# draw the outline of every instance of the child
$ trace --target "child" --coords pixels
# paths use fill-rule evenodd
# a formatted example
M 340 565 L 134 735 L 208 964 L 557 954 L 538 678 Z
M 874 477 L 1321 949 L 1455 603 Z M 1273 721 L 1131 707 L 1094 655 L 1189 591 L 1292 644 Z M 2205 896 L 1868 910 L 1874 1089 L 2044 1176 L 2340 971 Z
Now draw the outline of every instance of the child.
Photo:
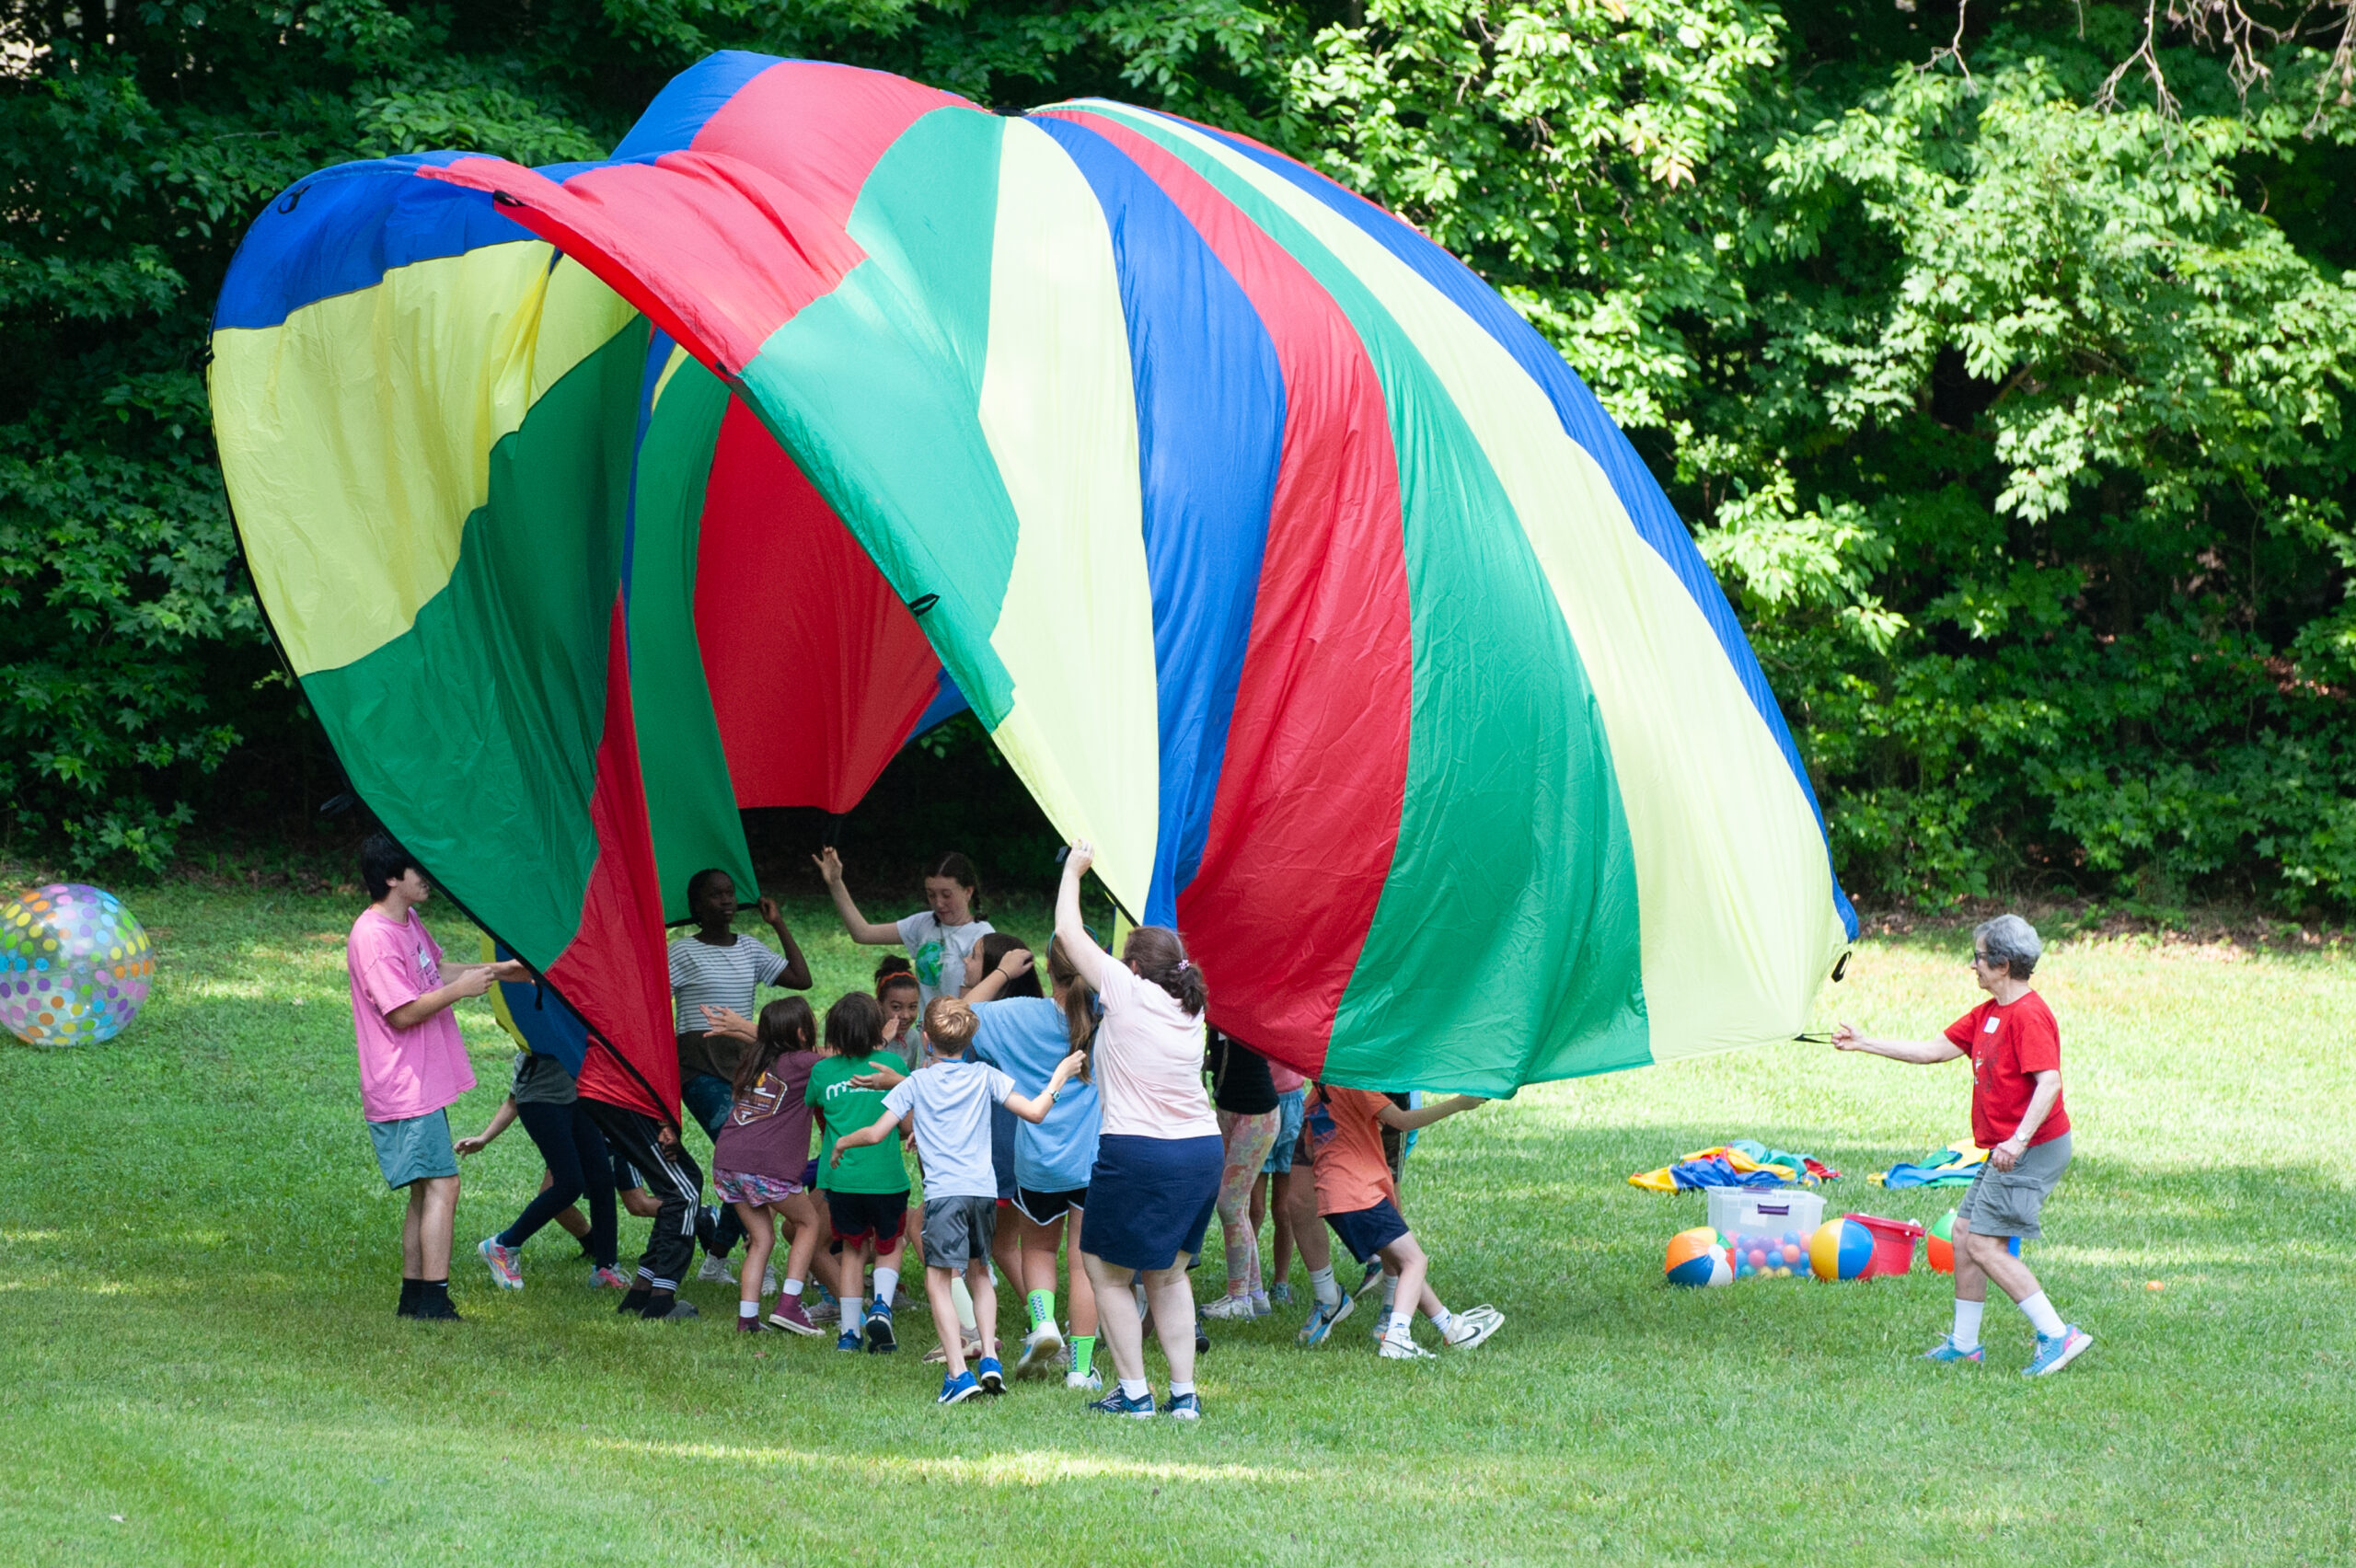
M 591 1216 L 578 1237 L 593 1263 L 589 1287 L 627 1289 L 628 1282 L 618 1269 L 617 1205 L 613 1171 L 602 1135 L 579 1102 L 574 1078 L 555 1056 L 532 1052 L 527 1046 L 519 1049 L 514 1064 L 509 1095 L 481 1134 L 456 1141 L 456 1152 L 463 1158 L 478 1153 L 520 1119 L 546 1165 L 541 1189 L 506 1229 L 482 1240 L 477 1249 L 499 1286 L 517 1291 L 524 1287 L 519 1253 L 525 1242 L 549 1221 L 580 1220 L 575 1202 L 586 1195 Z
M 1215 1106 L 1226 1152 L 1217 1207 L 1222 1228 L 1227 1274 L 1227 1295 L 1200 1309 L 1204 1318 L 1248 1321 L 1273 1309 L 1262 1282 L 1256 1223 L 1250 1196 L 1281 1128 L 1282 1116 L 1269 1061 L 1250 1047 L 1218 1030 L 1211 1032 L 1209 1059 Z
M 875 971 L 874 992 L 886 1016 L 886 1040 L 907 1044 L 920 1040 L 919 1020 L 923 1000 L 920 986 L 907 958 L 895 952 L 879 959 Z
M 883 1111 L 884 1094 L 851 1081 L 879 1066 L 905 1075 L 908 1065 L 899 1055 L 883 1049 L 884 1015 L 874 997 L 855 991 L 839 998 L 826 1015 L 826 1040 L 829 1055 L 813 1067 L 804 1101 L 816 1111 L 823 1136 L 818 1174 L 835 1236 L 840 1244 L 838 1351 L 856 1352 L 863 1346 L 872 1353 L 887 1354 L 896 1349 L 890 1302 L 898 1279 L 909 1182 L 899 1150 L 854 1145 L 851 1158 L 837 1160 L 835 1151 L 842 1135 L 872 1123 Z M 858 1308 L 862 1299 L 862 1248 L 872 1245 L 875 1251 L 874 1300 L 861 1322 Z
M 1385 1273 L 1396 1275 L 1398 1307 L 1390 1313 L 1380 1343 L 1383 1358 L 1411 1360 L 1432 1358 L 1412 1340 L 1411 1322 L 1418 1305 L 1452 1348 L 1470 1349 L 1483 1343 L 1502 1326 L 1502 1314 L 1486 1304 L 1451 1315 L 1427 1285 L 1428 1261 L 1398 1211 L 1396 1187 L 1383 1150 L 1382 1128 L 1412 1131 L 1485 1102 L 1465 1095 L 1412 1112 L 1400 1109 L 1383 1093 L 1320 1084 L 1307 1101 L 1306 1127 L 1313 1153 L 1317 1211 L 1360 1263 L 1380 1258 Z M 1350 1309 L 1328 1266 L 1311 1270 L 1317 1302 L 1300 1336 L 1305 1343 L 1321 1343 Z
M 817 1243 L 815 1214 L 803 1180 L 810 1151 L 809 1081 L 817 1064 L 815 1020 L 805 999 L 796 997 L 773 1000 L 763 1009 L 749 1049 L 741 1052 L 731 1113 L 714 1145 L 714 1186 L 720 1197 L 733 1205 L 747 1232 L 747 1248 L 741 1276 L 738 1326 L 741 1332 L 758 1332 L 764 1276 L 780 1222 L 789 1226 L 793 1237 L 772 1326 L 810 1336 L 818 1332 L 800 1299 Z M 743 1016 L 719 1009 L 705 1009 L 712 1032 L 743 1039 Z
M 970 860 L 959 852 L 941 856 L 923 881 L 928 908 L 888 926 L 867 922 L 843 883 L 843 869 L 836 850 L 830 846 L 814 858 L 845 927 L 855 941 L 864 945 L 901 945 L 911 957 L 923 1004 L 939 996 L 957 997 L 963 988 L 964 957 L 993 927 L 977 917 L 978 881 Z
M 967 1056 L 977 1021 L 972 1009 L 955 998 L 940 997 L 929 1004 L 925 1017 L 927 1037 L 941 1058 L 935 1066 L 907 1078 L 884 1096 L 884 1113 L 868 1126 L 840 1136 L 828 1159 L 836 1166 L 855 1150 L 887 1138 L 904 1119 L 911 1119 L 927 1159 L 923 1230 L 927 1288 L 947 1366 L 938 1403 L 952 1405 L 981 1392 L 1002 1393 L 1004 1378 L 995 1350 L 996 1304 L 988 1275 L 990 1247 L 996 1226 L 996 1182 L 989 1158 L 989 1106 L 999 1104 L 1033 1124 L 1043 1121 L 1066 1083 L 1087 1059 L 1074 1051 L 1059 1062 L 1041 1095 L 1023 1097 L 1007 1074 Z M 963 1271 L 976 1305 L 982 1349 L 976 1368 L 969 1372 L 950 1293 L 952 1281 Z
M 1057 1257 L 1068 1214 L 1070 1236 L 1070 1312 L 1073 1336 L 1066 1387 L 1101 1391 L 1102 1380 L 1092 1366 L 1098 1311 L 1081 1257 L 1086 1189 L 1096 1160 L 1102 1108 L 1084 1067 L 1040 1124 L 1017 1123 L 1013 1160 L 1016 1193 L 1012 1206 L 1021 1219 L 1021 1271 L 1031 1323 L 1015 1376 L 1045 1372 L 1064 1348 L 1054 1313 Z M 972 1053 L 980 1061 L 1005 1070 L 1021 1088 L 1045 1084 L 1057 1061 L 1071 1051 L 1087 1052 L 1095 1030 L 1094 996 L 1057 943 L 1050 942 L 1047 965 L 1054 998 L 1039 998 L 1031 951 L 1016 945 L 999 956 L 994 967 L 970 983 L 964 996 L 979 1020 Z M 976 952 L 985 955 L 1000 938 L 993 936 Z
M 1273 1265 L 1265 1289 L 1271 1307 L 1292 1303 L 1289 1277 L 1295 1247 L 1290 1191 L 1295 1154 L 1301 1135 L 1307 1079 L 1302 1075 L 1273 1060 L 1269 1064 L 1272 1085 L 1278 1092 L 1279 1130 L 1252 1195 L 1250 1219 L 1255 1238 L 1263 1223 L 1273 1218 L 1271 1251 Z
M 380 832 L 363 844 L 361 873 L 371 901 L 351 928 L 347 955 L 364 1113 L 387 1185 L 409 1193 L 402 1231 L 403 1281 L 397 1316 L 451 1321 L 459 1318 L 448 1297 L 448 1263 L 459 1183 L 456 1157 L 448 1129 L 447 1107 L 476 1086 L 452 1007 L 460 999 L 483 996 L 495 981 L 526 977 L 519 962 L 456 967 L 445 982 L 441 970 L 443 951 L 414 912 L 432 894 L 423 873 L 405 849 Z

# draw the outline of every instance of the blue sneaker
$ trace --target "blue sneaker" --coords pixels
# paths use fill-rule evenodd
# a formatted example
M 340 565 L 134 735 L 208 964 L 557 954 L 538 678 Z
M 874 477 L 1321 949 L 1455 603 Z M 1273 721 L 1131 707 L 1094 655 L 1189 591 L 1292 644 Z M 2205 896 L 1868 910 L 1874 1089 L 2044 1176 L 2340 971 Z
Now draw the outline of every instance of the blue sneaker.
M 1984 1347 L 1977 1344 L 1968 1351 L 1958 1348 L 1951 1333 L 1943 1337 L 1939 1343 L 1923 1355 L 1922 1359 L 1942 1364 L 1963 1363 L 1981 1363 L 1984 1358 Z
M 981 1393 L 983 1389 L 970 1372 L 961 1372 L 953 1376 L 946 1376 L 937 1401 L 940 1405 L 952 1405 Z
M 1200 1420 L 1201 1409 L 1197 1395 L 1190 1392 L 1182 1396 L 1174 1396 L 1161 1405 L 1161 1414 L 1171 1419 L 1192 1421 Z
M 1288 1282 L 1276 1282 L 1269 1285 L 1266 1295 L 1272 1306 L 1290 1306 L 1293 1300 L 1292 1289 Z
M 879 1303 L 871 1309 L 865 1318 L 866 1348 L 872 1354 L 889 1354 L 897 1350 L 891 1309 Z
M 2052 1337 L 2038 1336 L 2036 1355 L 2023 1371 L 2025 1377 L 2039 1377 L 2057 1372 L 2073 1361 L 2094 1343 L 2091 1337 L 2073 1325 L 2066 1325 L 2062 1335 Z
M 1083 1408 L 1089 1412 L 1149 1420 L 1155 1414 L 1155 1405 L 1149 1392 L 1140 1399 L 1132 1401 L 1116 1386 L 1103 1398 L 1090 1403 Z
M 859 1330 L 846 1328 L 838 1335 L 836 1347 L 838 1352 L 858 1352 L 863 1349 L 863 1339 Z
M 991 1395 L 1002 1394 L 1004 1389 L 1004 1374 L 999 1360 L 993 1356 L 984 1356 L 978 1359 L 975 1371 L 980 1388 Z
M 1350 1316 L 1355 1308 L 1355 1299 L 1344 1295 L 1336 1305 L 1330 1307 L 1322 1302 L 1312 1300 L 1309 1319 L 1298 1334 L 1299 1341 L 1303 1346 L 1315 1347 L 1325 1343 L 1336 1326 Z

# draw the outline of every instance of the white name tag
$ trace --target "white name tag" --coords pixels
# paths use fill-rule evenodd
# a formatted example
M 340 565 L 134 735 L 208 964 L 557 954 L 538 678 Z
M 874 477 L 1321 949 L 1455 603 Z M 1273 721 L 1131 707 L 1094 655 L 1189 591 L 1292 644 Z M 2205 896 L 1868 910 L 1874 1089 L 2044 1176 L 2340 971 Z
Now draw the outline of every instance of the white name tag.
M 2001 1020 L 1997 1016 L 1992 1015 L 1986 1020 L 1983 1033 L 1993 1034 L 1999 1031 Z

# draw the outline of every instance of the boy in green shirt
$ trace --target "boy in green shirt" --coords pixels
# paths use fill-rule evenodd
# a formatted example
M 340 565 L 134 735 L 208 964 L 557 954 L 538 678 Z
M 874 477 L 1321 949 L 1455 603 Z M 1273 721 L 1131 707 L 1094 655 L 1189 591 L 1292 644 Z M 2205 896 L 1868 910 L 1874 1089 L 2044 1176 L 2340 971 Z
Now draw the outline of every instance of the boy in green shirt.
M 814 1067 L 805 1097 L 823 1128 L 817 1182 L 826 1200 L 835 1234 L 841 1243 L 839 1299 L 844 1312 L 837 1349 L 855 1352 L 862 1347 L 861 1324 L 855 1315 L 862 1295 L 862 1249 L 872 1244 L 875 1254 L 874 1301 L 864 1316 L 864 1347 L 874 1354 L 896 1349 L 890 1305 L 898 1278 L 910 1184 L 897 1138 L 845 1150 L 838 1166 L 835 1161 L 837 1138 L 869 1125 L 884 1113 L 884 1091 L 856 1086 L 852 1080 L 883 1066 L 905 1075 L 909 1066 L 898 1054 L 882 1050 L 885 1017 L 873 996 L 850 992 L 830 1008 L 826 1023 L 826 1055 Z

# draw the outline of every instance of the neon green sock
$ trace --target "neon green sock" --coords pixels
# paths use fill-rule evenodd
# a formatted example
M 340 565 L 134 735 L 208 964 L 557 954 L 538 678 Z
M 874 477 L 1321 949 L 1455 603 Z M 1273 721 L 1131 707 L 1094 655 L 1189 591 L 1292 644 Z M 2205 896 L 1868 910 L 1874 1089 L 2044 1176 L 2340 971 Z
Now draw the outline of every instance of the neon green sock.
M 1071 1342 L 1073 1370 L 1084 1378 L 1092 1369 L 1092 1356 L 1096 1336 L 1075 1336 Z
M 1029 1292 L 1028 1302 L 1031 1327 L 1034 1332 L 1043 1324 L 1053 1320 L 1055 1310 L 1055 1296 L 1052 1290 L 1041 1289 Z

